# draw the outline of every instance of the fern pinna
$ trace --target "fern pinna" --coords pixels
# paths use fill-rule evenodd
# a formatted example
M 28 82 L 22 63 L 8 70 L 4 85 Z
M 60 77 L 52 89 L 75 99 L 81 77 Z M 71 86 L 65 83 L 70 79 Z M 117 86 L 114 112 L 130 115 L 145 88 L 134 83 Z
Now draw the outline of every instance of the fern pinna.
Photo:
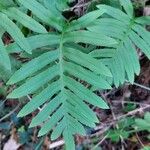
M 1 28 L 6 31 L 11 35 L 15 42 L 5 47 L 1 40 L 0 45 L 3 51 L 0 56 L 7 55 L 13 53 L 19 53 L 32 59 L 26 63 L 17 71 L 14 74 L 7 83 L 9 85 L 16 84 L 19 86 L 6 97 L 13 99 L 31 95 L 32 99 L 22 108 L 17 117 L 22 117 L 27 115 L 36 110 L 39 106 L 43 106 L 41 111 L 33 118 L 30 127 L 41 126 L 39 133 L 40 136 L 47 134 L 52 130 L 51 139 L 54 140 L 62 135 L 65 141 L 66 147 L 67 150 L 75 150 L 75 145 L 73 135 L 77 134 L 84 135 L 86 134 L 84 126 L 92 127 L 93 128 L 99 121 L 95 113 L 90 109 L 89 104 L 105 109 L 109 108 L 105 101 L 94 93 L 90 87 L 94 87 L 94 89 L 111 89 L 112 85 L 118 86 L 127 80 L 133 84 L 134 78 L 134 74 L 139 74 L 140 67 L 135 45 L 141 49 L 150 58 L 150 43 L 149 41 L 150 33 L 143 27 L 150 22 L 150 17 L 145 17 L 135 18 L 132 3 L 128 0 L 120 0 L 120 4 L 122 5 L 122 10 L 105 5 L 98 5 L 97 10 L 90 12 L 78 19 L 68 22 L 61 14 L 60 10 L 65 7 L 67 7 L 67 1 L 64 2 L 58 10 L 59 1 L 47 0 L 42 1 L 32 0 L 18 0 L 18 6 L 12 6 L 6 9 L 1 9 L 0 18 L 6 21 L 4 23 L 0 23 Z M 17 26 L 12 20 L 14 20 L 20 23 L 34 32 L 29 37 L 25 38 Z M 55 29 L 48 33 L 45 28 L 39 22 Z M 33 18 L 32 18 L 25 14 L 28 10 L 32 12 Z M 11 30 L 9 25 L 14 27 Z M 9 68 L 11 66 L 5 66 Z M 33 54 L 31 55 L 31 50 Z

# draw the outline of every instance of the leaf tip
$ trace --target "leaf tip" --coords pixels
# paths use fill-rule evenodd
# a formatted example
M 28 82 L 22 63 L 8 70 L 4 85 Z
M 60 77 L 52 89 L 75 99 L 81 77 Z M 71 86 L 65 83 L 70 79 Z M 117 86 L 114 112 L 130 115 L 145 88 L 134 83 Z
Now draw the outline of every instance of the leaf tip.
M 29 126 L 29 128 L 31 128 L 35 127 L 33 123 L 31 122 Z
M 33 121 L 35 119 L 33 118 L 29 126 L 31 128 L 36 127 L 38 125 L 37 122 Z
M 20 98 L 16 96 L 15 92 L 11 92 L 11 94 L 10 92 L 6 98 L 9 99 L 11 99 Z
M 17 115 L 18 118 L 20 118 L 24 116 L 22 112 L 20 111 Z
M 14 83 L 10 80 L 8 80 L 6 84 L 7 85 L 12 85 Z
M 103 108 L 106 109 L 110 109 L 110 107 L 106 104 L 107 105 Z
M 40 137 L 44 135 L 45 134 L 41 132 L 41 129 L 38 133 L 38 137 Z
M 6 98 L 8 99 L 12 99 L 13 97 L 12 93 L 11 93 L 9 94 L 8 94 Z

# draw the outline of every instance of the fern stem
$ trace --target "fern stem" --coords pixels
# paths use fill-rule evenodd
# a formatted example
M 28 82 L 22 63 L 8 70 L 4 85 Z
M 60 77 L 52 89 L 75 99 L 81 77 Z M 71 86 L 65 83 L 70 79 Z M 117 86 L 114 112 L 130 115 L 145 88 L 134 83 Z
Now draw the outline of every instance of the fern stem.
M 63 50 L 62 52 L 63 46 L 63 38 L 64 32 L 62 32 L 61 39 L 60 38 L 59 52 L 59 57 L 60 71 L 60 79 L 62 84 L 61 89 L 62 92 L 64 90 L 64 86 L 63 75 Z

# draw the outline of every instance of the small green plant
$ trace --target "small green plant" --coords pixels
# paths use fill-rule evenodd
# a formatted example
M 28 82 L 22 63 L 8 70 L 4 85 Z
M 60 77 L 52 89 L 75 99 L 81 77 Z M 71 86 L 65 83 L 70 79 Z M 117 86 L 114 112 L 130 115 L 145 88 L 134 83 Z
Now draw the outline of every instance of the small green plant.
M 150 17 L 143 17 L 135 18 L 132 3 L 128 0 L 120 0 L 121 9 L 105 5 L 97 5 L 97 9 L 83 16 L 76 20 L 68 21 L 62 14 L 62 10 L 70 8 L 66 3 L 70 1 L 48 0 L 41 1 L 35 0 L 18 0 L 16 4 L 10 0 L 11 4 L 4 1 L 0 3 L 0 33 L 1 38 L 5 32 L 9 33 L 14 41 L 6 46 L 0 38 L 0 64 L 7 70 L 11 70 L 11 62 L 8 55 L 17 53 L 31 60 L 26 63 L 12 75 L 6 85 L 18 85 L 6 98 L 14 99 L 32 95 L 32 99 L 19 112 L 18 117 L 22 117 L 27 115 L 36 110 L 39 106 L 43 106 L 42 110 L 33 118 L 30 127 L 34 127 L 42 124 L 41 128 L 38 135 L 42 136 L 49 133 L 52 129 L 51 139 L 54 140 L 62 135 L 65 140 L 67 150 L 75 150 L 75 144 L 73 135 L 77 134 L 86 135 L 84 126 L 95 127 L 99 121 L 95 113 L 90 109 L 89 104 L 96 106 L 103 109 L 109 109 L 107 103 L 100 97 L 95 94 L 90 88 L 99 89 L 110 89 L 114 85 L 117 87 L 122 84 L 127 80 L 133 84 L 135 75 L 140 73 L 140 67 L 136 47 L 140 48 L 149 59 L 150 57 L 150 40 L 149 42 L 150 33 L 146 30 L 144 26 L 150 24 Z M 26 38 L 21 29 L 23 26 L 29 29 L 30 33 Z
M 129 136 L 133 135 L 138 132 L 140 132 L 147 131 L 149 134 L 150 130 L 150 114 L 149 112 L 145 112 L 143 120 L 142 118 L 135 117 L 137 116 L 127 117 L 122 119 L 117 122 L 114 128 L 108 130 L 108 132 L 106 132 L 106 138 L 110 139 L 113 142 L 119 142 L 121 140 L 125 140 L 129 138 Z M 141 150 L 147 150 L 150 148 L 146 146 Z M 148 139 L 149 139 L 148 135 L 147 138 Z
M 129 129 L 134 123 L 134 119 L 129 117 L 122 119 L 119 121 L 117 123 L 116 127 L 114 129 L 110 129 L 107 133 L 107 138 L 111 139 L 112 142 L 119 142 L 121 138 L 122 139 L 126 139 L 128 138 L 130 134 L 130 130 Z
M 150 150 L 150 147 L 149 146 L 146 146 L 142 149 L 140 150 Z
M 145 130 L 150 132 L 150 113 L 149 112 L 145 113 L 145 114 L 143 119 L 137 118 L 135 120 L 135 124 L 138 130 Z

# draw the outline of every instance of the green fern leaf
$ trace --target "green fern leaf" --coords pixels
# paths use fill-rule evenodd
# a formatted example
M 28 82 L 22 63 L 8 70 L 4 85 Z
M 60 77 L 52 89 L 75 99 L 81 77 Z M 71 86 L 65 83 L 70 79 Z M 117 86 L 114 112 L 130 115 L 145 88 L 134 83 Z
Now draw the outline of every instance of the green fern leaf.
M 143 17 L 139 17 L 135 19 L 135 22 L 140 24 L 143 25 L 149 25 L 150 23 L 150 16 L 141 16 Z
M 97 7 L 102 10 L 104 9 L 106 14 L 107 14 L 112 18 L 107 18 L 98 19 L 94 24 L 87 28 L 91 31 L 98 33 L 104 33 L 102 34 L 115 38 L 118 42 L 119 40 L 118 45 L 114 46 L 113 46 L 111 54 L 109 51 L 109 56 L 105 59 L 105 63 L 110 69 L 113 75 L 114 84 L 117 86 L 124 83 L 127 80 L 131 82 L 132 84 L 134 81 L 134 74 L 138 75 L 140 72 L 140 66 L 136 49 L 135 45 L 141 49 L 146 55 L 149 59 L 150 57 L 150 43 L 148 39 L 149 39 L 150 33 L 142 26 L 139 24 L 145 24 L 145 23 L 149 24 L 148 19 L 144 21 L 146 19 L 142 18 L 135 18 L 133 15 L 133 8 L 132 3 L 128 0 L 124 1 L 120 0 L 121 3 L 126 13 L 125 13 L 119 9 L 111 7 L 112 6 L 102 5 L 98 5 Z M 98 59 L 102 59 L 104 57 L 97 58 L 97 56 L 93 54 L 95 53 L 96 54 L 98 50 L 94 50 L 96 51 L 88 54 Z M 101 55 L 101 52 L 99 52 L 99 55 Z M 114 53 L 114 48 L 116 49 Z M 111 26 L 109 25 L 112 24 Z
M 13 84 L 18 82 L 24 79 L 25 79 L 33 73 L 41 69 L 52 62 L 58 59 L 59 55 L 59 51 L 57 50 L 55 51 L 53 51 L 45 53 L 40 56 L 36 58 L 30 62 L 24 65 L 23 66 L 22 68 L 15 73 L 7 83 L 8 84 Z M 27 72 L 25 71 L 28 70 Z
M 53 14 L 47 9 L 37 1 L 35 0 L 29 1 L 31 0 L 25 0 L 27 1 L 22 0 L 18 0 L 20 3 L 28 9 L 31 10 L 34 15 L 35 15 L 44 22 L 47 23 L 47 24 L 52 26 L 61 31 L 62 31 L 62 26 L 63 22 L 62 18 L 60 21 L 60 18 L 55 17 L 57 16 L 53 16 Z
M 40 106 L 43 104 L 56 93 L 59 92 L 60 88 L 61 88 L 60 85 L 60 81 L 57 81 L 53 83 L 49 86 L 43 90 L 43 91 L 33 98 L 32 97 L 32 101 L 31 101 L 25 105 L 21 111 L 19 112 L 18 116 L 21 117 L 29 114 L 35 110 Z M 52 92 L 49 92 L 50 91 Z
M 86 27 L 95 21 L 96 21 L 97 17 L 98 19 L 103 13 L 104 15 L 105 10 L 96 10 L 94 11 L 89 13 L 85 15 L 78 19 L 71 22 L 68 29 L 66 30 L 69 31 L 82 29 Z
M 22 12 L 16 8 L 10 7 L 12 8 L 6 9 L 8 10 L 3 10 L 4 13 L 12 19 L 17 21 L 23 25 L 24 26 L 30 29 L 35 32 L 40 33 L 47 33 L 46 29 L 40 24 L 36 21 L 27 15 Z
M 43 72 L 39 74 L 34 77 L 32 77 L 28 80 L 21 86 L 13 91 L 14 92 L 10 94 L 9 93 L 8 98 L 18 98 L 24 96 L 25 96 L 32 93 L 33 92 L 35 92 L 39 88 L 45 84 L 50 80 L 54 78 L 55 76 L 59 75 L 59 65 L 55 65 L 51 67 Z M 51 73 L 52 71 L 53 73 L 53 74 Z
M 15 24 L 16 23 L 14 23 L 7 17 L 8 16 L 2 13 L 0 13 L 0 21 L 1 19 L 0 25 L 4 30 L 8 32 L 17 43 L 21 48 L 29 53 L 31 53 L 31 48 L 30 46 L 24 37 L 24 36 L 20 30 Z
M 6 70 L 11 70 L 11 65 L 9 57 L 4 45 L 1 39 L 0 40 L 0 65 L 4 66 L 4 68 L 8 69 Z
M 33 51 L 34 50 L 38 48 L 49 46 L 58 45 L 60 42 L 60 36 L 55 34 L 49 33 L 47 34 L 41 34 L 33 36 L 26 38 L 28 43 L 29 43 Z M 17 43 L 15 42 L 16 43 L 9 44 L 6 48 L 9 54 L 10 53 L 16 53 L 24 51 L 19 47 Z
M 133 6 L 130 0 L 120 0 L 120 2 L 126 12 L 131 19 L 133 16 Z

